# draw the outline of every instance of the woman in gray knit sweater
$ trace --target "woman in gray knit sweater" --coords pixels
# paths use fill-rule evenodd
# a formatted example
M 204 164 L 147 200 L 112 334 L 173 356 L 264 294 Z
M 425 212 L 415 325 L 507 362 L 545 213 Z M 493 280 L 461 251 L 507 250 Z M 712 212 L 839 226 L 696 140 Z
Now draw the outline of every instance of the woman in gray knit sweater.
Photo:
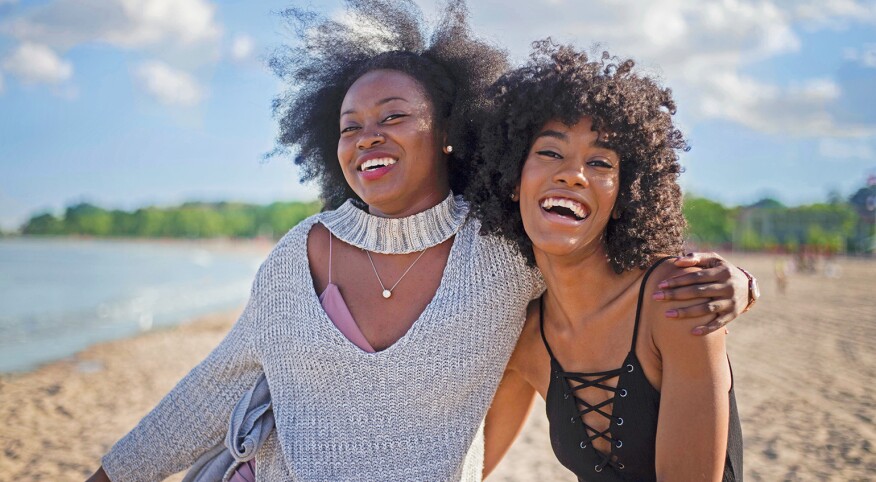
M 285 12 L 305 42 L 273 59 L 272 67 L 295 87 L 275 102 L 280 124 L 279 152 L 293 148 L 305 180 L 318 182 L 327 210 L 300 223 L 281 240 L 258 271 L 246 308 L 226 338 L 105 456 L 93 480 L 154 481 L 184 469 L 224 438 L 232 408 L 264 373 L 270 390 L 275 428 L 246 462 L 258 480 L 346 481 L 481 480 L 484 461 L 484 418 L 524 322 L 526 305 L 543 291 L 542 281 L 509 241 L 482 235 L 463 198 L 469 176 L 467 160 L 474 144 L 471 130 L 483 90 L 507 67 L 504 53 L 470 36 L 463 4 L 452 2 L 427 46 L 418 11 L 408 2 L 351 1 L 348 13 L 357 25 L 321 18 L 296 9 Z M 701 281 L 712 286 L 714 296 L 728 299 L 724 312 L 705 329 L 715 330 L 737 315 L 746 298 L 746 281 L 725 263 L 710 257 Z M 694 315 L 705 301 L 680 290 L 668 293 L 689 298 Z M 226 479 L 243 475 L 229 470 Z

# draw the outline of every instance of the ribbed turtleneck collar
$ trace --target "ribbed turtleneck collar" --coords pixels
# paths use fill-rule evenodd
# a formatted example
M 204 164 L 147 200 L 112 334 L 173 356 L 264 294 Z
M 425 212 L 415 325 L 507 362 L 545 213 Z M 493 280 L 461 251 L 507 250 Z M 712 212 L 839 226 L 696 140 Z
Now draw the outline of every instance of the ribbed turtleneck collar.
M 421 251 L 429 247 L 437 245 L 455 235 L 465 221 L 469 208 L 461 196 L 454 196 L 452 192 L 444 201 L 429 209 L 407 217 L 399 218 L 387 218 L 375 216 L 355 206 L 352 200 L 348 200 L 336 210 L 325 212 L 320 215 L 320 220 L 335 237 L 351 245 L 377 253 L 392 254 L 402 254 Z

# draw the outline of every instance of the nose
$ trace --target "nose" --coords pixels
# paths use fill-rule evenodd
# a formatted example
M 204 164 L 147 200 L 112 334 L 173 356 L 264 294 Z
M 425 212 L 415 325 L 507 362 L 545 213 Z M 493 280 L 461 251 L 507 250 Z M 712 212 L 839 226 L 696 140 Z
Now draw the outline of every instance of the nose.
M 585 167 L 582 163 L 567 161 L 559 168 L 553 178 L 554 182 L 565 185 L 569 187 L 578 187 L 585 188 L 589 187 L 589 181 L 586 176 L 584 171 Z
M 357 148 L 361 150 L 372 148 L 385 142 L 385 138 L 382 134 L 373 131 L 369 134 L 365 134 L 361 135 L 357 142 Z

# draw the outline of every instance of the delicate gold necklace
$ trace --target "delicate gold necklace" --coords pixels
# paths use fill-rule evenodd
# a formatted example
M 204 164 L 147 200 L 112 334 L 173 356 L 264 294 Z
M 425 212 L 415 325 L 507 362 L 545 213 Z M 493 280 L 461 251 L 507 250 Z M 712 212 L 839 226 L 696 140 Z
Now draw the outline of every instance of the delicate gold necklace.
M 428 247 L 422 251 L 412 264 L 408 267 L 391 288 L 387 289 L 383 283 L 378 273 L 375 265 L 369 251 L 364 249 L 369 260 L 380 285 L 382 289 L 382 295 L 385 299 L 389 299 L 391 296 L 393 291 L 400 282 L 405 276 L 413 267 L 420 259 L 428 249 Z

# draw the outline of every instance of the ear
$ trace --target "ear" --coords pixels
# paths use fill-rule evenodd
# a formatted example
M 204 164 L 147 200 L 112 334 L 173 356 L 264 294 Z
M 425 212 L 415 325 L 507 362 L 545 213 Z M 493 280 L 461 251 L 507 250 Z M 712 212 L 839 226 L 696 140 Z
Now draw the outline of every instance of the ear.
M 614 220 L 618 220 L 620 219 L 622 215 L 624 210 L 622 206 L 620 201 L 616 198 L 614 206 L 611 213 L 611 219 Z
M 448 136 L 446 131 L 436 136 L 441 140 L 440 144 L 441 150 L 445 155 L 450 155 L 453 151 L 453 146 L 448 143 Z

